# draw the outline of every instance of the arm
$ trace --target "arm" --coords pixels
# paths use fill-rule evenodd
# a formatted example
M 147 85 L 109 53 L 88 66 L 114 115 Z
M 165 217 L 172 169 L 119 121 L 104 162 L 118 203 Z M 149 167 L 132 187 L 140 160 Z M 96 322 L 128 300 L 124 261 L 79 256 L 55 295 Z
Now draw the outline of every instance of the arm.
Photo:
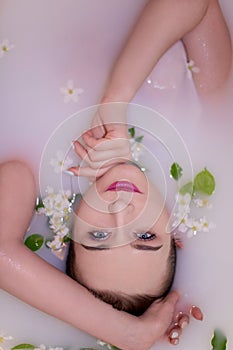
M 20 299 L 38 309 L 47 313 L 97 337 L 126 350 L 137 349 L 146 350 L 165 333 L 171 322 L 178 296 L 173 292 L 161 307 L 155 311 L 153 307 L 143 319 L 137 318 L 123 312 L 114 310 L 111 306 L 100 301 L 93 296 L 86 289 L 58 270 L 50 265 L 28 249 L 23 243 L 24 234 L 29 224 L 34 208 L 36 190 L 33 177 L 29 169 L 22 163 L 15 161 L 0 165 L 0 268 L 0 287 Z M 87 312 L 87 308 L 93 312 Z
M 197 64 L 201 71 L 195 78 L 196 87 L 200 93 L 207 93 L 220 87 L 225 81 L 230 70 L 232 57 L 230 37 L 217 0 L 150 0 L 143 11 L 118 59 L 113 68 L 101 102 L 111 102 L 116 101 L 129 102 L 134 96 L 139 88 L 165 51 L 173 45 L 178 40 L 183 39 L 187 50 L 187 55 Z

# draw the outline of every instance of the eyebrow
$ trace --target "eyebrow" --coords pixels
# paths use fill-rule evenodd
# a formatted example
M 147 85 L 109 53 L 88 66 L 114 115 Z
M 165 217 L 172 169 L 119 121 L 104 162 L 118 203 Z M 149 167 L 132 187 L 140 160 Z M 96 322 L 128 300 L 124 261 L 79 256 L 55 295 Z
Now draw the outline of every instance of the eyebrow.
M 137 244 L 131 244 L 132 247 L 138 250 L 149 251 L 157 251 L 163 247 L 163 245 L 157 246 L 152 246 Z M 81 244 L 82 247 L 88 250 L 96 251 L 107 250 L 112 249 L 106 246 L 98 246 L 94 247 L 92 246 L 88 246 Z

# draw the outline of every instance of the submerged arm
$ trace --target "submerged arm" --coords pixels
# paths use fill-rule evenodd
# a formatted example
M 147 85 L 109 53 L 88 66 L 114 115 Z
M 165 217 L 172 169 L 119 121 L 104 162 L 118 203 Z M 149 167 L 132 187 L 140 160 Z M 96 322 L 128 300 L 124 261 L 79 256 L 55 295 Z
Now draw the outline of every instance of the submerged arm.
M 228 31 L 219 6 L 217 0 L 150 0 L 145 7 L 132 32 L 127 42 L 114 66 L 107 85 L 102 102 L 109 102 L 116 101 L 129 102 L 134 96 L 137 91 L 165 51 L 180 39 L 184 39 L 188 56 L 195 60 L 201 70 L 196 82 L 197 89 L 201 92 L 204 91 L 202 85 L 205 84 L 205 92 L 213 90 L 219 87 L 226 79 L 230 69 L 231 63 L 231 43 Z M 210 79 L 208 74 L 214 70 L 218 72 Z M 203 43 L 205 42 L 206 47 L 204 50 Z M 218 59 L 221 51 L 221 60 Z
M 146 350 L 165 333 L 171 322 L 177 298 L 177 294 L 171 294 L 161 310 L 155 316 L 153 306 L 147 316 L 142 319 L 137 318 L 126 313 L 115 310 L 109 305 L 97 299 L 82 286 L 43 260 L 25 246 L 23 242 L 23 238 L 29 224 L 34 208 L 36 193 L 34 179 L 28 167 L 18 161 L 1 164 L 0 167 L 0 287 L 6 291 L 36 308 L 68 323 L 101 339 L 114 344 L 119 347 L 126 350 Z

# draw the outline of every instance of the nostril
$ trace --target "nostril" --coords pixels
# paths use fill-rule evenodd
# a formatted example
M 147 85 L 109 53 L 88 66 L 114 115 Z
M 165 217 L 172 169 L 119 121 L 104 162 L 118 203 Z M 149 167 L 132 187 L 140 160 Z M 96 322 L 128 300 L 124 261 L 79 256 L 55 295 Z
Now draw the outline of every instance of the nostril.
M 115 214 L 113 213 L 118 213 L 124 211 L 126 209 L 127 209 L 127 213 L 129 213 L 133 211 L 133 206 L 130 202 L 128 203 L 121 199 L 118 200 L 112 203 L 110 203 L 108 208 L 110 213 Z

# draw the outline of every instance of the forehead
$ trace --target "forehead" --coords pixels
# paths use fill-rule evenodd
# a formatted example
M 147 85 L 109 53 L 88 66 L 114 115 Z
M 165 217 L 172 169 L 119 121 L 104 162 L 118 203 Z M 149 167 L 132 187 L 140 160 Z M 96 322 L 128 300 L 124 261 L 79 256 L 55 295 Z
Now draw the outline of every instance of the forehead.
M 92 289 L 99 290 L 108 290 L 130 294 L 139 294 L 143 293 L 154 294 L 160 290 L 161 284 L 166 276 L 168 264 L 167 263 L 170 250 L 170 241 L 165 243 L 161 249 L 157 251 L 143 251 L 137 250 L 129 245 L 124 246 L 102 251 L 89 251 L 77 244 L 75 245 L 76 253 L 76 259 L 77 272 L 83 283 Z

